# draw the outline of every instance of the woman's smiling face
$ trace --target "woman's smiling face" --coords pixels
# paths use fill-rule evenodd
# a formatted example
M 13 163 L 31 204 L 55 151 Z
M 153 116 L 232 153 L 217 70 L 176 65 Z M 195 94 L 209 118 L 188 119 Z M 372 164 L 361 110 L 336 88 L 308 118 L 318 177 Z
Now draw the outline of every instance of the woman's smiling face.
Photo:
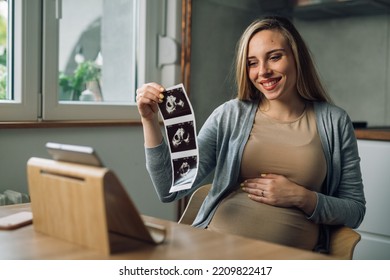
M 264 30 L 255 34 L 251 39 L 249 43 L 247 61 L 249 78 L 255 87 L 269 100 L 273 100 L 277 99 L 286 101 L 291 98 L 295 98 L 298 95 L 296 86 L 297 76 L 296 65 L 292 51 L 284 36 L 278 30 Z

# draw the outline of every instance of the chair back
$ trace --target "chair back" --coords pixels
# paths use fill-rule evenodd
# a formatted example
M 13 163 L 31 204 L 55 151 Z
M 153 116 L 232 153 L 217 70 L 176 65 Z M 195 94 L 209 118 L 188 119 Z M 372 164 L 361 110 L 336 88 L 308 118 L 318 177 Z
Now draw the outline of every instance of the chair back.
M 202 186 L 196 190 L 194 192 L 191 196 L 185 209 L 179 221 L 180 222 L 178 223 L 191 225 L 195 218 L 201 206 L 211 187 L 211 183 L 206 185 Z
M 337 259 L 344 260 L 351 260 L 353 257 L 354 250 L 356 246 L 361 239 L 360 234 L 351 228 L 344 226 L 340 226 L 331 229 L 330 234 L 330 250 L 329 255 Z

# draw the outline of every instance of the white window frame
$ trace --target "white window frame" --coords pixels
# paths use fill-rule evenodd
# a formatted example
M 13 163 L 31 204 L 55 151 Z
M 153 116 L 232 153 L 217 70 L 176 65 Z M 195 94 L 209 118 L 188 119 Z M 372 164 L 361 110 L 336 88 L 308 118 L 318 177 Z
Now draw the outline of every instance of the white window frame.
M 0 121 L 48 121 L 119 120 L 140 121 L 137 106 L 133 103 L 78 102 L 66 102 L 58 100 L 58 76 L 59 18 L 61 14 L 61 0 L 15 0 L 15 5 L 14 64 L 14 101 L 0 101 Z M 154 81 L 161 82 L 167 74 L 167 69 L 173 69 L 173 75 L 177 77 L 178 61 L 175 61 L 174 65 L 161 65 L 158 60 L 158 48 L 159 38 L 166 35 L 167 6 L 173 6 L 177 9 L 170 16 L 175 18 L 174 23 L 178 23 L 180 11 L 179 0 L 140 0 L 139 5 L 138 21 L 139 27 L 137 54 L 137 81 L 134 89 L 131 93 L 135 94 L 135 88 L 146 82 Z
M 7 61 L 12 64 L 13 72 L 13 90 L 14 100 L 0 101 L 0 121 L 27 121 L 36 120 L 39 113 L 39 103 L 41 76 L 40 77 L 41 53 L 40 49 L 41 39 L 40 21 L 41 15 L 41 0 L 31 0 L 27 1 L 19 0 L 14 0 L 14 19 L 13 62 Z
M 139 115 L 135 104 L 130 102 L 126 104 L 125 103 L 87 102 L 66 102 L 58 100 L 58 46 L 59 18 L 61 4 L 61 0 L 45 0 L 43 8 L 43 61 L 42 68 L 43 78 L 42 89 L 43 101 L 42 120 L 113 120 L 117 119 L 126 120 L 139 120 Z M 157 55 L 155 49 L 157 46 L 157 34 L 164 32 L 162 22 L 164 18 L 165 8 L 164 1 L 158 1 L 149 0 L 145 1 L 139 1 L 139 19 L 145 19 L 144 23 L 140 22 L 140 26 L 146 25 L 144 30 L 140 30 L 138 38 L 140 46 L 150 46 L 150 50 L 140 47 L 140 51 L 137 55 L 139 61 L 137 70 L 140 77 L 138 81 L 140 84 L 149 79 L 156 81 L 160 81 L 160 70 L 157 64 Z M 130 94 L 135 94 L 136 88 L 128 90 Z M 146 35 L 142 37 L 143 31 L 146 31 Z M 139 66 L 145 62 L 145 67 Z M 153 18 L 153 22 L 149 21 Z

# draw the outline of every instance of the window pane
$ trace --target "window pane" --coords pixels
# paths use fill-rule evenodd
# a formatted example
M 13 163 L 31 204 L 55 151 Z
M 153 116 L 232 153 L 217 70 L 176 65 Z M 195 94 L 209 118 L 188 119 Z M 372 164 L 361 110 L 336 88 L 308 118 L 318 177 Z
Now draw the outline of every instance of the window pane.
M 7 53 L 8 45 L 7 47 L 8 39 L 8 1 L 1 0 L 0 3 L 0 100 L 11 100 L 12 96 L 7 92 L 7 71 Z
M 119 1 L 105 0 L 62 0 L 61 18 L 59 27 L 60 31 L 59 46 L 59 101 L 85 101 L 114 103 L 134 103 L 135 81 L 136 77 L 135 70 L 135 41 L 136 35 L 135 0 L 123 0 Z

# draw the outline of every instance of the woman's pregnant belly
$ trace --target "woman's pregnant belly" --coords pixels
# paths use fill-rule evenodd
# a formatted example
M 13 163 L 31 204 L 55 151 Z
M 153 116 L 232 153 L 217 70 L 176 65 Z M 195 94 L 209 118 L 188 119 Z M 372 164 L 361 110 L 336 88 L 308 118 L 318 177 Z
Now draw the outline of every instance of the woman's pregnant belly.
M 295 208 L 284 208 L 272 206 L 254 201 L 248 198 L 247 193 L 244 193 L 241 189 L 237 189 L 224 199 L 218 207 L 208 227 L 209 230 L 239 235 L 251 238 L 258 239 L 289 246 L 312 250 L 317 242 L 319 229 L 318 225 L 308 220 L 303 212 Z

